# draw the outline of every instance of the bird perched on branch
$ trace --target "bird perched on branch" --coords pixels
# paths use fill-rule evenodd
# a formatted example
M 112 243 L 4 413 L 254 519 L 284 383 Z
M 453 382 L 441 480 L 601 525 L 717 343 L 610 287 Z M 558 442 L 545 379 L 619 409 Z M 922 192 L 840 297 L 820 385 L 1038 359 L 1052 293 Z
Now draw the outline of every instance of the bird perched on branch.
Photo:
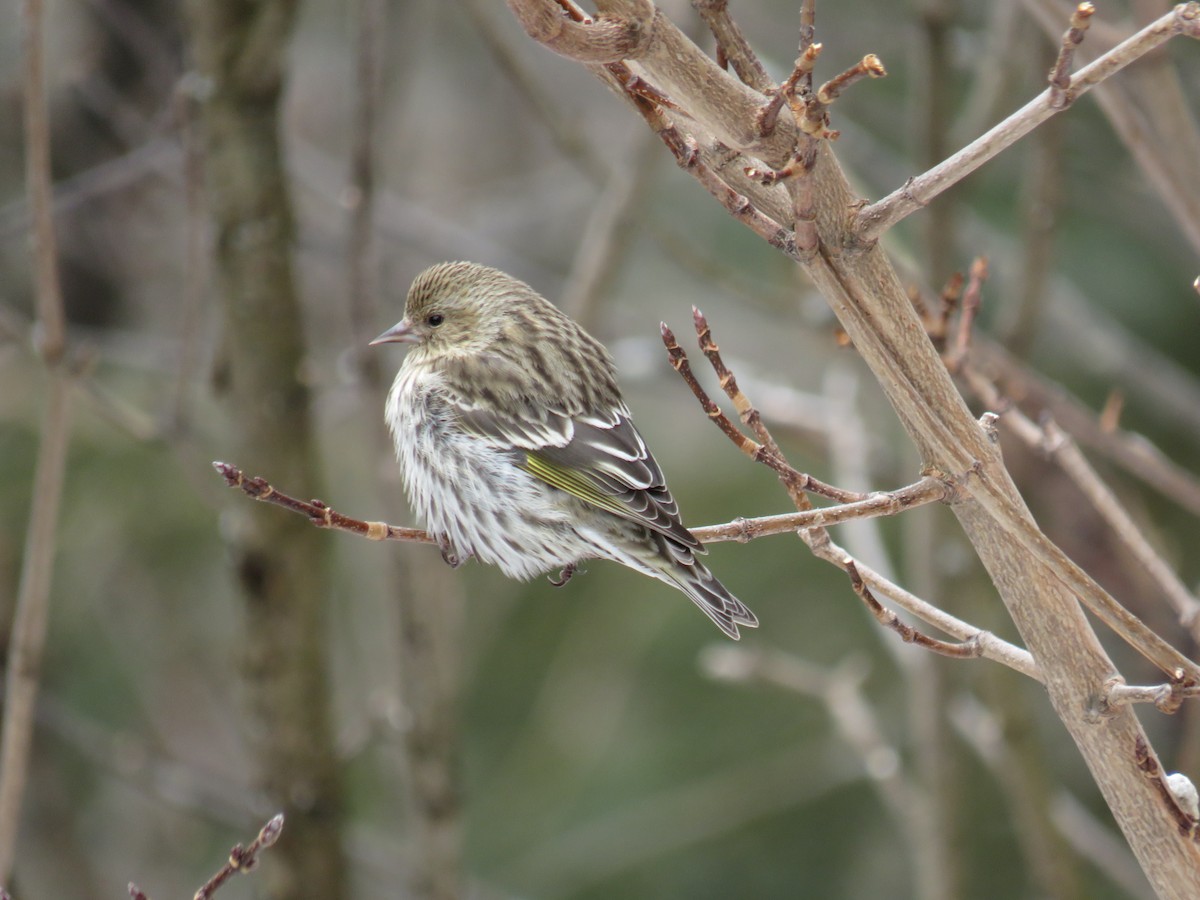
M 560 569 L 562 585 L 585 558 L 611 559 L 681 590 L 731 638 L 739 638 L 738 625 L 757 626 L 756 616 L 727 590 L 696 557 L 704 547 L 684 526 L 660 469 L 634 425 L 617 386 L 613 362 L 605 347 L 528 285 L 498 270 L 467 262 L 437 264 L 418 275 L 408 293 L 404 318 L 371 344 L 397 342 L 411 345 L 387 398 L 386 413 L 410 502 L 440 545 L 445 560 L 454 566 L 473 555 L 519 580 Z

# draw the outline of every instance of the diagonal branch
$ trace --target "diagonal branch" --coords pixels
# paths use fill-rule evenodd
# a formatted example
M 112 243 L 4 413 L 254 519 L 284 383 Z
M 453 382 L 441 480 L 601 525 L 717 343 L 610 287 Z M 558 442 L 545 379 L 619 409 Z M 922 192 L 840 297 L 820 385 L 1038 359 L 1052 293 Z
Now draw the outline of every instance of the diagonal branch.
M 870 243 L 906 216 L 925 206 L 934 198 L 1026 135 L 1045 120 L 1067 108 L 1073 100 L 1175 36 L 1200 34 L 1200 3 L 1181 4 L 1086 66 L 1070 79 L 1064 95 L 1059 93 L 1060 89 L 1048 89 L 976 140 L 930 170 L 909 180 L 906 184 L 878 202 L 866 206 L 856 214 L 852 228 L 860 242 Z M 1056 100 L 1063 95 L 1066 99 L 1056 106 Z
M 1048 419 L 1039 427 L 1019 410 L 1011 406 L 1000 415 L 1015 435 L 1031 448 L 1046 452 L 1071 479 L 1134 557 L 1157 584 L 1178 616 L 1180 623 L 1196 637 L 1200 637 L 1200 601 L 1184 584 L 1146 539 L 1142 532 L 1087 460 L 1075 442 L 1052 419 Z M 1002 408 L 1008 405 L 993 383 L 968 366 L 963 372 L 972 390 L 992 408 Z

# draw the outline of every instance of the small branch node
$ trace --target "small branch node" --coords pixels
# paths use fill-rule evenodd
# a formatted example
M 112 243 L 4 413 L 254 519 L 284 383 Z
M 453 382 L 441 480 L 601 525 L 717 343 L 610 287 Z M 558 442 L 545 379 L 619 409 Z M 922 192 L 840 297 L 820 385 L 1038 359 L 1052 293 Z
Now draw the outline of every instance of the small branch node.
M 858 63 L 823 84 L 816 93 L 816 100 L 823 105 L 827 106 L 833 102 L 851 85 L 864 78 L 878 78 L 885 77 L 887 73 L 880 59 L 875 54 L 869 54 Z
M 995 444 L 999 442 L 999 430 L 998 425 L 1000 417 L 996 412 L 987 411 L 980 416 L 978 421 L 986 436 L 990 443 Z
M 1152 780 L 1168 809 L 1176 819 L 1180 834 L 1195 838 L 1197 834 L 1197 819 L 1186 809 L 1181 804 L 1162 769 L 1152 752 L 1143 735 L 1139 734 L 1135 740 L 1135 763 L 1139 769 L 1147 778 Z
M 199 889 L 195 892 L 193 900 L 209 900 L 218 889 L 235 874 L 251 872 L 257 865 L 259 853 L 277 842 L 283 827 L 285 817 L 281 814 L 276 814 L 262 828 L 252 843 L 247 848 L 238 843 L 232 848 L 226 864 Z M 130 885 L 131 896 L 134 886 Z

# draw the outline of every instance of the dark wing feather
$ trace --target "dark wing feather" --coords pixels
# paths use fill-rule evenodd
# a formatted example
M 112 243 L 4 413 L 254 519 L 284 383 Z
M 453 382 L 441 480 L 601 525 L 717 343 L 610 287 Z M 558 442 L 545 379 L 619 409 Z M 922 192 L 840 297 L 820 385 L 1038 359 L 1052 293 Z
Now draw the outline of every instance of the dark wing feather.
M 606 417 L 592 416 L 571 417 L 564 410 L 525 405 L 520 415 L 511 415 L 494 408 L 469 404 L 458 398 L 449 398 L 462 428 L 525 453 L 516 463 L 545 482 L 595 506 L 645 526 L 681 544 L 685 562 L 689 551 L 704 552 L 701 543 L 682 525 L 677 504 L 665 484 L 664 476 L 623 406 Z
M 703 552 L 702 545 L 682 524 L 677 503 L 666 486 L 663 474 L 626 412 L 614 412 L 612 424 L 598 418 L 574 419 L 574 436 L 562 447 L 546 446 L 534 451 L 532 455 L 555 469 L 578 473 L 610 502 L 599 505 L 673 539 L 693 551 Z

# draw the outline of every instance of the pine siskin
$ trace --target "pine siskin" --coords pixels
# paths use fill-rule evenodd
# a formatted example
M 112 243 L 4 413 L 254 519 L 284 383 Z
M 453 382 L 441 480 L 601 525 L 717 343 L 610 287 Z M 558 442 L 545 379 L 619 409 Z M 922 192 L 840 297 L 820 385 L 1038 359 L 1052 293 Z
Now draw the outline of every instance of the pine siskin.
M 684 526 L 660 469 L 634 425 L 617 386 L 612 358 L 604 347 L 528 285 L 494 269 L 465 261 L 435 265 L 417 276 L 408 293 L 404 319 L 371 343 L 412 343 L 390 391 L 385 409 L 409 499 L 453 565 L 472 555 L 520 580 L 561 568 L 564 583 L 582 559 L 611 559 L 680 589 L 731 638 L 739 638 L 738 625 L 757 626 L 758 620 L 695 557 L 704 547 Z

